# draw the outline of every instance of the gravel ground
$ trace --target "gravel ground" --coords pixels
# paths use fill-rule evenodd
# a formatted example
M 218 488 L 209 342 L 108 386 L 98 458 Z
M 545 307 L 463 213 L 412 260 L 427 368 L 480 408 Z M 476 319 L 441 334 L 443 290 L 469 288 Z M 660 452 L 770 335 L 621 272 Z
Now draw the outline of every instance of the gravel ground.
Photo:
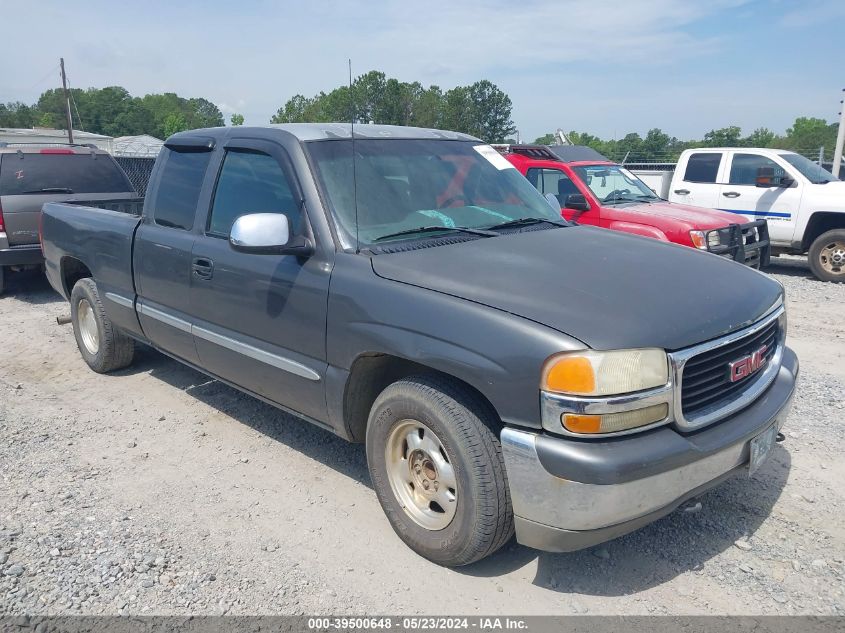
M 70 326 L 56 326 L 55 317 L 68 309 L 37 274 L 13 275 L 7 295 L 0 299 L 0 468 L 0 614 L 206 614 L 417 613 L 440 614 L 845 614 L 845 522 L 843 449 L 845 445 L 845 288 L 812 280 L 802 260 L 782 258 L 769 271 L 786 286 L 790 313 L 790 343 L 800 355 L 803 374 L 784 442 L 754 478 L 736 477 L 701 498 L 700 504 L 610 543 L 574 554 L 542 554 L 512 543 L 493 558 L 460 570 L 442 569 L 414 555 L 393 534 L 369 485 L 363 450 L 239 393 L 150 350 L 144 350 L 133 367 L 108 377 L 91 373 L 78 355 Z

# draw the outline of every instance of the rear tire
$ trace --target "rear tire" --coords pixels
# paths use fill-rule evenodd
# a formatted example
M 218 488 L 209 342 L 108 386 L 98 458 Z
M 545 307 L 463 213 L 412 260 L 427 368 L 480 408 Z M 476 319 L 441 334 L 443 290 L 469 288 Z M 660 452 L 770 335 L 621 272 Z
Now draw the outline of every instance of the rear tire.
M 845 282 L 845 229 L 835 229 L 824 233 L 814 240 L 809 250 L 808 257 L 811 270 L 818 279 L 831 282 Z
M 395 532 L 411 549 L 431 561 L 444 566 L 461 566 L 475 562 L 495 552 L 511 538 L 514 532 L 513 515 L 505 467 L 495 427 L 495 413 L 469 389 L 437 377 L 417 376 L 401 380 L 387 387 L 374 402 L 368 422 L 366 440 L 368 465 L 376 494 Z
M 4 294 L 5 288 L 5 276 L 6 272 L 4 266 L 0 266 L 0 295 Z
M 74 333 L 80 353 L 88 366 L 97 373 L 107 373 L 130 365 L 134 357 L 135 347 L 134 340 L 115 328 L 106 314 L 99 296 L 96 284 L 91 278 L 83 278 L 76 282 L 71 293 L 71 315 Z

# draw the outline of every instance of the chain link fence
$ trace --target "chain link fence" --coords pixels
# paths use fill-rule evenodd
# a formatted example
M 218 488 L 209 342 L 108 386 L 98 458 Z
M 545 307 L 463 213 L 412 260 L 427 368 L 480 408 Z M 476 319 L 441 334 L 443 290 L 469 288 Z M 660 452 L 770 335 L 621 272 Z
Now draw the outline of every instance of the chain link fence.
M 127 175 L 136 190 L 140 196 L 145 196 L 147 187 L 155 161 L 155 157 L 139 157 L 115 156 L 114 158 Z

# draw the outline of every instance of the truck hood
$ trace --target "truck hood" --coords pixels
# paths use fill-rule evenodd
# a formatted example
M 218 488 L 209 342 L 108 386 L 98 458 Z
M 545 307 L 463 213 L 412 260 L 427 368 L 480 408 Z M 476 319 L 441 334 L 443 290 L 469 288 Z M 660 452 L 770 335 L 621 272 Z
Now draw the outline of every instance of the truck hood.
M 747 221 L 740 215 L 727 211 L 673 203 L 666 201 L 609 206 L 604 208 L 611 209 L 616 219 L 623 220 L 626 214 L 630 214 L 633 221 L 662 228 L 658 219 L 664 218 L 673 222 L 684 222 L 689 224 L 691 229 L 706 229 L 721 228 L 736 223 L 743 223 Z
M 371 257 L 374 272 L 381 277 L 458 297 L 511 313 L 565 333 L 596 349 L 654 347 L 675 350 L 723 335 L 759 319 L 783 295 L 780 284 L 753 269 L 699 250 L 592 227 L 579 226 L 547 230 L 531 231 Z

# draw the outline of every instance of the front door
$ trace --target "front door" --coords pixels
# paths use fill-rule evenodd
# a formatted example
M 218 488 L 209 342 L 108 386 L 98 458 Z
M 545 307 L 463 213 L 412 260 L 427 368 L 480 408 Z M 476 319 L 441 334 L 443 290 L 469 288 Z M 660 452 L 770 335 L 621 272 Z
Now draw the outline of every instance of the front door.
M 560 169 L 548 168 L 529 168 L 525 177 L 544 195 L 550 193 L 556 197 L 560 206 L 563 217 L 569 220 L 575 220 L 580 224 L 599 226 L 601 219 L 599 205 L 592 205 L 589 210 L 583 212 L 565 208 L 566 198 L 572 194 L 582 194 L 572 179 Z
M 202 366 L 218 376 L 268 399 L 314 418 L 325 419 L 326 406 L 324 393 L 326 312 L 330 266 L 317 255 L 307 258 L 285 255 L 249 254 L 233 250 L 228 241 L 231 226 L 237 217 L 251 213 L 283 213 L 290 219 L 291 235 L 310 233 L 299 187 L 285 150 L 275 143 L 257 139 L 234 139 L 228 142 L 204 229 L 193 246 L 191 300 L 194 319 L 193 335 Z
M 743 217 L 749 220 L 767 219 L 770 237 L 773 242 L 788 243 L 792 240 L 803 188 L 801 182 L 783 166 L 768 157 L 737 151 L 730 152 L 727 176 L 720 188 L 718 208 L 740 214 L 739 222 L 744 221 Z M 757 179 L 758 171 L 761 167 L 772 168 L 775 176 L 770 186 L 758 186 Z M 793 179 L 791 186 L 783 187 L 780 183 L 783 176 Z

